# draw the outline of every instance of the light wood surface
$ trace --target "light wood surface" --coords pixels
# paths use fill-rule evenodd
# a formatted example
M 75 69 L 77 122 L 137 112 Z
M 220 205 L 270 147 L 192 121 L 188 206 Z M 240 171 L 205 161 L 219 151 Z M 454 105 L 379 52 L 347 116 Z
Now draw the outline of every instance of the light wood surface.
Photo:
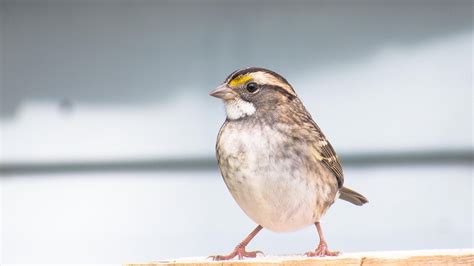
M 467 265 L 474 266 L 474 249 L 464 249 L 462 250 L 434 250 L 379 252 L 349 253 L 336 257 L 314 258 L 308 258 L 301 255 L 285 256 L 264 256 L 253 259 L 222 261 L 215 262 L 204 257 L 198 258 L 188 258 L 162 261 L 146 263 L 140 263 L 124 264 L 127 266 L 215 266 L 219 265 L 230 266 L 236 265 L 241 266 L 247 265 L 252 266 L 320 266 L 346 265 L 351 266 L 382 265 L 397 266 L 402 265 L 406 266 L 419 265 Z

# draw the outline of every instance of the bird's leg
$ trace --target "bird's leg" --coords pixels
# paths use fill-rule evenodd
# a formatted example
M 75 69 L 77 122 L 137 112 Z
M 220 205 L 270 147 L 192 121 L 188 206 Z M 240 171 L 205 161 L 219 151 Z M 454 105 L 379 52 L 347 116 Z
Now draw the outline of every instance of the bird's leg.
M 246 247 L 249 243 L 258 233 L 263 227 L 259 225 L 240 243 L 239 243 L 231 253 L 227 255 L 220 255 L 210 256 L 213 260 L 218 261 L 225 260 L 229 260 L 237 256 L 239 260 L 243 259 L 244 257 L 248 257 L 253 258 L 257 256 L 258 253 L 263 254 L 263 252 L 259 251 L 246 251 L 245 249 Z
M 318 246 L 314 252 L 309 252 L 305 253 L 306 256 L 311 257 L 315 257 L 320 256 L 318 257 L 331 256 L 335 256 L 339 255 L 339 251 L 332 251 L 328 250 L 327 244 L 324 237 L 321 227 L 320 222 L 316 222 L 315 225 L 317 229 L 320 241 L 319 242 Z

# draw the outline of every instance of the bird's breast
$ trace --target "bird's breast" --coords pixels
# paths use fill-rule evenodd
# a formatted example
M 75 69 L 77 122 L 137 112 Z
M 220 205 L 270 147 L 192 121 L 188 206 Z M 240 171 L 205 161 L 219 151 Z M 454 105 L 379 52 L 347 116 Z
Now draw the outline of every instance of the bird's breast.
M 273 126 L 261 124 L 248 125 L 237 123 L 227 123 L 221 130 L 217 145 L 217 156 L 222 175 L 227 186 L 232 195 L 244 212 L 257 223 L 271 230 L 278 231 L 292 231 L 311 224 L 318 220 L 320 216 L 329 205 L 322 203 L 334 201 L 335 191 L 324 181 L 325 169 L 307 152 L 307 143 L 295 142 L 279 128 Z

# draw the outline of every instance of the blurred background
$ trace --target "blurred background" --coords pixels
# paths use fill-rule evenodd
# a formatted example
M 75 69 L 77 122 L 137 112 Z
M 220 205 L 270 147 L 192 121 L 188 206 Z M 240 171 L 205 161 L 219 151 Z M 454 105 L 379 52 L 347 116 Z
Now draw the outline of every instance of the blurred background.
M 371 203 L 360 208 L 341 201 L 334 204 L 323 220 L 323 228 L 331 248 L 345 252 L 384 250 L 473 248 L 472 93 L 473 5 L 471 1 L 385 0 L 337 1 L 264 1 L 198 0 L 194 1 L 30 0 L 1 0 L 0 12 L 0 181 L 1 263 L 109 263 L 146 262 L 178 257 L 201 256 L 227 253 L 255 227 L 232 199 L 220 176 L 214 157 L 215 137 L 225 117 L 222 103 L 207 95 L 233 70 L 248 66 L 262 66 L 278 72 L 290 81 L 341 157 L 345 171 L 346 185 L 366 195 Z M 263 230 L 250 245 L 249 249 L 260 249 L 269 254 L 300 254 L 315 248 L 318 239 L 314 227 L 296 232 L 279 234 Z

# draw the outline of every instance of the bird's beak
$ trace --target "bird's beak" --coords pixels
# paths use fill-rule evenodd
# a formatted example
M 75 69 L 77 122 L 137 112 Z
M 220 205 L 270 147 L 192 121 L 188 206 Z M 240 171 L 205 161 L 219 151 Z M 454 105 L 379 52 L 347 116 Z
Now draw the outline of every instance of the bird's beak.
M 238 94 L 225 84 L 223 84 L 221 85 L 209 93 L 209 95 L 215 97 L 220 98 L 224 100 L 229 100 L 233 99 L 238 96 Z

